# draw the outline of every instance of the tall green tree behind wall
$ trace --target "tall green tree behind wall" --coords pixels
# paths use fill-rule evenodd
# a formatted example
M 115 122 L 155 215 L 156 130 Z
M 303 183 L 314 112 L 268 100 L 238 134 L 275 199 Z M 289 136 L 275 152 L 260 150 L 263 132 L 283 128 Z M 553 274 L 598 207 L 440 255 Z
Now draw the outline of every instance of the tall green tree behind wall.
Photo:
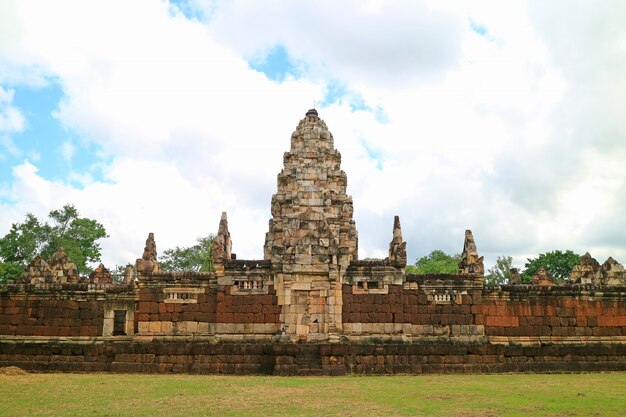
M 571 271 L 580 261 L 581 256 L 568 249 L 562 253 L 559 249 L 539 255 L 537 258 L 528 258 L 523 272 L 521 276 L 523 282 L 530 282 L 533 275 L 542 267 L 544 268 L 549 275 L 553 278 L 556 283 L 560 283 L 569 278 Z
M 171 271 L 190 271 L 209 272 L 214 270 L 212 255 L 212 244 L 215 238 L 212 233 L 205 237 L 198 238 L 196 244 L 189 247 L 177 247 L 170 249 L 166 249 L 161 256 L 159 260 L 160 266 L 162 270 Z
M 460 254 L 450 255 L 441 250 L 433 250 L 430 254 L 417 259 L 414 265 L 409 265 L 405 268 L 407 273 L 418 274 L 439 274 L 454 273 L 458 272 L 461 256 Z
M 35 256 L 40 255 L 44 260 L 48 260 L 61 245 L 69 257 L 76 265 L 80 274 L 87 274 L 92 270 L 86 264 L 100 262 L 101 250 L 99 240 L 108 236 L 103 225 L 96 220 L 82 217 L 74 206 L 69 204 L 58 210 L 53 210 L 49 213 L 48 220 L 39 220 L 32 213 L 27 213 L 23 222 L 12 224 L 10 231 L 0 239 L 0 282 L 17 278 L 28 264 Z

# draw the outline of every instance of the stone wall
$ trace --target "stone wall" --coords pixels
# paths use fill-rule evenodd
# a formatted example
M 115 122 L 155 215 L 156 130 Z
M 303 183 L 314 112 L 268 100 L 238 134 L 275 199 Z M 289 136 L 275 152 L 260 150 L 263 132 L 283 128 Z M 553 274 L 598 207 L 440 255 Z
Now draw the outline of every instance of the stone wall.
M 472 307 L 472 311 L 475 315 L 477 324 L 484 324 L 486 336 L 503 336 L 513 340 L 539 338 L 568 341 L 608 340 L 612 339 L 626 341 L 626 287 L 596 287 L 592 285 L 555 286 L 551 287 L 514 286 L 509 285 L 485 290 L 481 304 Z
M 125 334 L 132 334 L 134 305 L 132 295 L 129 302 L 127 297 L 129 290 L 132 294 L 132 286 L 119 286 L 112 288 L 90 284 L 74 284 L 49 285 L 15 284 L 6 286 L 0 293 L 0 335 L 67 337 L 94 337 L 113 333 L 114 310 L 127 311 L 124 327 Z
M 28 371 L 59 372 L 207 373 L 244 374 L 309 375 L 451 373 L 520 372 L 626 371 L 626 344 L 549 345 L 526 346 L 518 345 L 501 345 L 485 343 L 452 343 L 437 341 L 408 344 L 394 343 L 281 344 L 277 343 L 218 343 L 212 338 L 193 338 L 178 337 L 138 341 L 127 339 L 104 339 L 96 342 L 64 341 L 34 341 L 30 339 L 0 339 L 0 366 L 17 366 Z
M 292 134 L 290 150 L 284 154 L 283 167 L 277 178 L 277 191 L 271 199 L 271 216 L 262 260 L 236 260 L 226 212 L 222 214 L 211 254 L 213 260 L 197 267 L 210 272 L 161 270 L 154 233 L 148 234 L 142 256 L 125 269 L 123 284 L 115 284 L 111 273 L 101 264 L 88 278 L 78 276 L 76 267 L 60 247 L 48 261 L 36 256 L 16 282 L 0 287 L 0 365 L 15 365 L 34 370 L 144 372 L 251 373 L 318 375 L 361 373 L 619 370 L 626 369 L 626 271 L 611 257 L 602 266 L 587 253 L 566 283 L 558 286 L 542 268 L 528 285 L 520 285 L 519 274 L 512 274 L 511 285 L 484 288 L 484 265 L 471 230 L 466 230 L 458 273 L 437 275 L 406 275 L 407 254 L 398 215 L 394 217 L 388 256 L 384 259 L 358 261 L 358 239 L 351 198 L 347 193 L 347 174 L 341 170 L 341 156 L 324 121 L 314 109 L 308 111 Z

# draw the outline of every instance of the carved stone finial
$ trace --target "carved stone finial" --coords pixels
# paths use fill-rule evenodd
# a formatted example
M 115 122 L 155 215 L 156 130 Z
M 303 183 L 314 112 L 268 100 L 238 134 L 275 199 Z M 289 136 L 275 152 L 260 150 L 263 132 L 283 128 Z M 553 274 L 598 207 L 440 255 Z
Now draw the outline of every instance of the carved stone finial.
M 392 240 L 389 245 L 389 256 L 388 258 L 392 265 L 400 268 L 404 268 L 407 263 L 406 242 L 403 241 L 401 227 L 400 223 L 399 216 L 395 216 L 394 219 L 393 231 L 393 235 Z
M 101 262 L 98 267 L 89 275 L 89 279 L 90 283 L 99 284 L 109 284 L 113 282 L 111 273 Z
M 40 284 L 51 281 L 52 272 L 48 264 L 38 255 L 29 263 L 29 264 L 24 271 L 16 281 L 20 283 L 31 284 Z
M 217 234 L 212 245 L 212 257 L 214 263 L 221 263 L 232 258 L 232 242 L 229 230 L 228 229 L 227 213 L 223 211 L 221 217 Z
M 461 261 L 459 264 L 459 273 L 466 273 L 484 274 L 484 266 L 483 262 L 484 258 L 478 256 L 477 248 L 474 239 L 472 232 L 469 229 L 465 231 L 465 238 L 463 250 L 461 257 Z
M 124 271 L 123 282 L 123 284 L 130 284 L 134 282 L 135 278 L 135 269 L 131 264 L 127 265 Z
M 142 259 L 152 261 L 156 261 L 157 257 L 156 244 L 154 238 L 154 233 L 150 232 L 147 239 L 146 240 L 144 251 L 142 257 Z
M 510 269 L 510 273 L 509 284 L 512 285 L 520 285 L 521 283 L 521 276 L 518 268 L 512 268 Z
M 144 273 L 151 273 L 159 271 L 159 264 L 157 261 L 157 254 L 156 245 L 154 237 L 154 233 L 150 232 L 146 240 L 145 247 L 143 253 L 142 258 L 136 260 L 136 268 L 137 272 Z
M 602 274 L 600 270 L 600 265 L 587 251 L 580 259 L 578 264 L 572 270 L 569 278 L 572 283 L 593 284 L 599 285 L 600 283 Z
M 626 273 L 623 265 L 622 265 L 611 257 L 610 257 L 601 265 L 602 284 L 610 286 L 613 285 L 626 285 Z
M 539 269 L 533 276 L 531 279 L 531 285 L 540 286 L 550 286 L 554 285 L 554 282 L 543 266 L 539 268 Z
M 71 261 L 65 252 L 63 247 L 59 247 L 48 261 L 52 274 L 50 282 L 55 283 L 78 283 L 78 273 L 76 265 Z

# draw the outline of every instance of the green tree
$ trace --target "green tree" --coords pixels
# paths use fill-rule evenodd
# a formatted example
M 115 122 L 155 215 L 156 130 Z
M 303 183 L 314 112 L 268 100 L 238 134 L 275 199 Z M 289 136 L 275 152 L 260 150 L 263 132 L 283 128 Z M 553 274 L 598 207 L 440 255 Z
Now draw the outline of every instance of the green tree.
M 492 268 L 488 269 L 488 274 L 485 275 L 485 281 L 484 281 L 486 285 L 495 285 L 504 284 L 509 282 L 511 276 L 511 272 L 512 264 L 513 260 L 511 256 L 498 256 L 495 264 Z
M 95 220 L 80 217 L 76 208 L 72 205 L 65 205 L 61 210 L 54 210 L 49 213 L 50 222 L 41 221 L 32 214 L 28 212 L 24 222 L 12 224 L 10 232 L 0 239 L 0 260 L 5 264 L 2 270 L 4 279 L 16 279 L 31 260 L 38 254 L 44 259 L 49 259 L 59 246 L 63 246 L 68 256 L 76 265 L 80 274 L 87 274 L 92 270 L 87 266 L 87 262 L 98 262 L 101 256 L 99 240 L 108 237 L 104 226 Z
M 198 238 L 195 245 L 188 247 L 177 247 L 165 250 L 161 256 L 159 262 L 162 270 L 171 271 L 191 271 L 208 272 L 214 270 L 212 258 L 212 244 L 215 238 L 212 233 L 205 237 Z
M 24 271 L 24 267 L 20 264 L 9 262 L 0 262 L 0 285 L 7 281 L 17 278 Z
M 528 258 L 523 272 L 521 276 L 523 282 L 528 283 L 536 272 L 543 266 L 547 273 L 553 278 L 556 283 L 562 282 L 568 278 L 574 266 L 578 264 L 581 256 L 570 250 L 563 252 L 556 250 L 542 254 L 541 254 L 536 258 Z
M 406 272 L 414 274 L 438 274 L 455 273 L 458 271 L 461 258 L 461 254 L 449 255 L 440 250 L 434 250 L 428 255 L 417 259 L 414 265 L 410 265 L 406 267 Z

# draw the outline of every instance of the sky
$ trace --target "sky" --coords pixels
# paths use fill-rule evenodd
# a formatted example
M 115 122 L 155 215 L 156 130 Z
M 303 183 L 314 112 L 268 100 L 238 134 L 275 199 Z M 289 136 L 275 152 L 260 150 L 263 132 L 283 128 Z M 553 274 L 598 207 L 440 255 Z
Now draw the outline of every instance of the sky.
M 82 216 L 99 220 L 111 236 L 101 242 L 103 263 L 111 268 L 140 258 L 148 232 L 154 232 L 158 251 L 193 244 L 198 237 L 217 232 L 221 211 L 227 211 L 234 251 L 240 259 L 262 259 L 272 197 L 293 130 L 309 108 L 315 107 L 333 134 L 354 203 L 360 257 L 384 258 L 392 236 L 393 216 L 399 214 L 410 263 L 438 248 L 452 254 L 462 251 L 465 229 L 471 229 L 487 269 L 494 265 L 497 256 L 512 256 L 516 267 L 523 267 L 526 259 L 553 250 L 589 251 L 601 264 L 609 256 L 626 263 L 626 4 L 622 1 L 384 1 L 215 1 L 211 0 L 55 1 L 0 1 L 0 237 L 30 212 L 42 219 L 65 204 L 74 204 Z

